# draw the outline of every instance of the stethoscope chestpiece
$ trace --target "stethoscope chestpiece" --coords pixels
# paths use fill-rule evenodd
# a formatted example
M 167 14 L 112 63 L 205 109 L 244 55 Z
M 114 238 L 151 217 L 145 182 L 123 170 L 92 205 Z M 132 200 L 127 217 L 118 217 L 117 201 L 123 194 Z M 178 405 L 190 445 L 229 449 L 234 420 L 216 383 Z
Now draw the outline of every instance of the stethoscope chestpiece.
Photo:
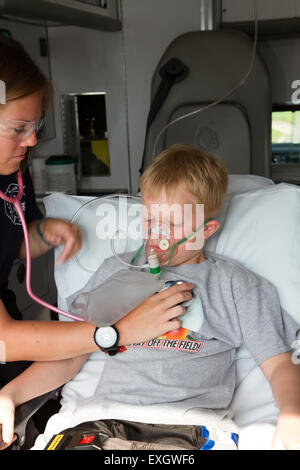
M 174 280 L 172 281 L 168 280 L 170 281 L 165 281 L 165 287 L 160 291 L 162 291 L 173 286 L 174 285 L 186 283 L 188 281 L 180 280 Z M 193 298 L 190 300 L 179 303 L 178 305 L 182 305 L 185 308 L 189 307 L 193 301 L 193 299 L 195 296 L 195 295 L 192 289 L 191 292 Z

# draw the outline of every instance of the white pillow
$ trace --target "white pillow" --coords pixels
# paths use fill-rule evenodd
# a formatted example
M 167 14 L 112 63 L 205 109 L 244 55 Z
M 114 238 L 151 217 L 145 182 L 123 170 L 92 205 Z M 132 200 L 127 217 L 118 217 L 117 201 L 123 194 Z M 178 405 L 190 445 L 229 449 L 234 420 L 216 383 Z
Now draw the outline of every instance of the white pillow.
M 227 194 L 224 201 L 222 208 L 220 212 L 216 218 L 221 224 L 220 228 L 214 235 L 209 238 L 205 244 L 207 250 L 215 252 L 218 240 L 222 230 L 232 198 L 237 194 L 243 193 L 252 190 L 260 189 L 266 187 L 274 186 L 275 184 L 273 181 L 267 178 L 255 175 L 229 175 L 229 181 Z
M 300 187 L 283 183 L 256 190 L 234 195 L 231 200 L 224 223 L 215 247 L 215 252 L 226 256 L 239 262 L 247 268 L 267 279 L 277 288 L 282 306 L 300 325 L 300 191 Z
M 272 180 L 265 177 L 254 175 L 229 175 L 228 193 L 243 193 L 252 190 L 259 189 L 270 186 L 276 184 Z

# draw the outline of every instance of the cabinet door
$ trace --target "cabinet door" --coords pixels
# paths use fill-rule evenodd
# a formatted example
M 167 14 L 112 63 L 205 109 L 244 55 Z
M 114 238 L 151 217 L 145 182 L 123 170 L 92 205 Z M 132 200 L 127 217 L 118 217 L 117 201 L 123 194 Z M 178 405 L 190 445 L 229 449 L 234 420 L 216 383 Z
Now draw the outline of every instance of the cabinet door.
M 81 159 L 80 140 L 80 135 L 78 115 L 78 104 L 76 95 L 62 95 L 61 98 L 62 120 L 63 128 L 64 150 L 65 154 L 71 156 L 75 159 L 76 163 L 76 168 L 77 178 L 80 179 L 82 171 Z
M 123 25 L 119 19 L 117 0 L 24 0 L 0 0 L 0 13 L 11 16 L 21 17 L 26 21 L 53 22 L 58 22 L 65 25 L 71 25 L 107 31 L 119 31 Z

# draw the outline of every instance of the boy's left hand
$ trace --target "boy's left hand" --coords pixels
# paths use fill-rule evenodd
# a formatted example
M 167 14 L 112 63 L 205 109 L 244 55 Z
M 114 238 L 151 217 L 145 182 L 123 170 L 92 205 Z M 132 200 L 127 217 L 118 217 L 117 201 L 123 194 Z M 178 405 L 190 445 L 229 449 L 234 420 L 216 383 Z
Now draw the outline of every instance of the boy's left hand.
M 300 415 L 290 413 L 280 412 L 277 425 L 273 439 L 272 450 L 300 450 Z

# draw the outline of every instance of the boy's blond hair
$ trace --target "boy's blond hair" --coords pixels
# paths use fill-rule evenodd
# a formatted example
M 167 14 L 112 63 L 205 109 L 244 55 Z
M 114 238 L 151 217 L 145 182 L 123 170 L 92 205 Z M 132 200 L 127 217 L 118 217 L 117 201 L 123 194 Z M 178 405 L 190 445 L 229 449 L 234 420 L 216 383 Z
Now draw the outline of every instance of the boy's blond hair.
M 180 184 L 191 194 L 196 197 L 198 203 L 204 205 L 205 216 L 216 216 L 222 206 L 228 186 L 228 171 L 221 161 L 214 155 L 207 154 L 196 148 L 186 145 L 177 144 L 168 148 L 158 155 L 142 175 L 139 182 L 141 191 L 148 194 L 150 197 L 159 194 L 163 188 L 168 195 L 175 191 Z

